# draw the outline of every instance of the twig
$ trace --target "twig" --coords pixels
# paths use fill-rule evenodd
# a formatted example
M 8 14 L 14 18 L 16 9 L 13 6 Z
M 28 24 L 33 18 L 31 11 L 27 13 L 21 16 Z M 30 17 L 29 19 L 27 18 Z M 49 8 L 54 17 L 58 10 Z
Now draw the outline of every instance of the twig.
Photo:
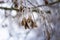
M 4 7 L 0 7 L 0 9 L 10 10 L 14 10 L 19 11 L 19 9 L 11 8 Z
M 28 1 L 33 7 L 31 8 L 36 7 L 36 8 L 39 7 L 46 6 L 50 6 L 54 4 L 59 3 L 60 1 L 55 1 L 57 2 L 50 3 L 46 5 L 40 5 L 36 6 L 32 3 L 29 1 Z

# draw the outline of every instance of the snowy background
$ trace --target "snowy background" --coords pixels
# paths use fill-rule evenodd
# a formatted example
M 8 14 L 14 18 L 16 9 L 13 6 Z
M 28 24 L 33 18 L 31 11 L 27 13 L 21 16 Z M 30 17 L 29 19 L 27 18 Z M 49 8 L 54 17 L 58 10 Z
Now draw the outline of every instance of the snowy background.
M 28 17 L 29 13 L 32 17 L 34 21 L 35 18 L 36 24 L 37 22 L 38 27 L 33 29 L 24 29 L 24 27 L 18 25 L 18 19 L 16 18 L 12 18 L 17 15 L 17 12 L 14 10 L 8 10 L 0 9 L 0 40 L 47 40 L 46 33 L 45 31 L 48 30 L 50 33 L 50 38 L 51 36 L 50 40 L 60 40 L 60 10 L 59 12 L 60 8 L 60 3 L 56 3 L 58 4 L 55 4 L 49 7 L 48 6 L 40 7 L 39 9 L 41 10 L 40 13 L 34 12 L 27 12 L 27 13 L 21 16 L 19 20 L 22 21 L 20 20 L 24 17 L 22 16 Z M 5 3 L 0 4 L 0 7 L 5 7 L 10 8 L 12 5 L 13 4 L 11 0 L 4 0 Z M 43 5 L 44 3 L 44 1 L 42 0 L 29 0 L 35 5 Z M 56 1 L 56 0 L 51 1 L 53 0 L 48 0 L 50 3 Z M 27 6 L 29 7 L 33 5 L 30 5 L 27 1 Z M 51 11 L 51 13 L 47 13 L 46 11 Z M 5 17 L 5 14 L 6 12 L 8 17 Z M 34 14 L 32 15 L 31 13 L 32 13 Z M 44 18 L 45 16 L 45 20 Z M 3 0 L 1 0 L 1 1 L 2 1 Z M 37 2 L 37 3 L 36 4 L 36 2 Z M 23 3 L 23 5 L 24 5 L 24 4 Z M 41 13 L 41 11 L 42 11 L 42 12 Z M 34 18 L 33 17 L 34 15 Z

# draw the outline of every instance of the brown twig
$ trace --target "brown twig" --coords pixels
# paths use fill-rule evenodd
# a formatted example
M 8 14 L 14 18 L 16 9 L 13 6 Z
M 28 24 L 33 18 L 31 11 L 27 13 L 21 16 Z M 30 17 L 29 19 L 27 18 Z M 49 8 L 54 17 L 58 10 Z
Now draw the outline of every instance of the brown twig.
M 54 4 L 59 3 L 60 1 L 55 1 L 57 2 L 50 3 L 46 5 L 40 5 L 36 6 L 32 3 L 29 1 L 28 1 L 32 6 L 37 8 L 38 7 L 46 6 L 50 6 Z
M 19 11 L 19 9 L 11 8 L 4 7 L 0 7 L 0 9 L 10 10 L 14 10 Z

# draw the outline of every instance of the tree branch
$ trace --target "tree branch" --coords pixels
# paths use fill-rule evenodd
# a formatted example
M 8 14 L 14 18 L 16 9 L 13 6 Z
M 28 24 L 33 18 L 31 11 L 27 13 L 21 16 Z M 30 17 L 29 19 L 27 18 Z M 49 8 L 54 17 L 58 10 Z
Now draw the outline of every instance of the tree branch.
M 50 3 L 46 5 L 41 5 L 35 6 L 34 4 L 29 1 L 28 1 L 32 6 L 37 8 L 38 7 L 46 6 L 50 6 L 54 4 L 59 3 L 60 1 L 58 0 L 58 1 L 51 3 Z
M 0 9 L 9 10 L 14 10 L 19 11 L 19 9 L 11 8 L 4 7 L 0 7 Z

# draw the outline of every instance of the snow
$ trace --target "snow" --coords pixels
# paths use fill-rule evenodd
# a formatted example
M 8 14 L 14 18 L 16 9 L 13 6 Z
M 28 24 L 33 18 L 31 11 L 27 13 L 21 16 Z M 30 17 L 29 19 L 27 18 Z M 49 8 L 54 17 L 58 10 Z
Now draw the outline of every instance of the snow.
M 60 37 L 59 33 L 60 34 L 60 20 L 58 20 L 60 18 L 60 15 L 59 12 L 58 12 L 59 10 L 58 10 L 59 8 L 58 9 L 55 9 L 50 7 L 42 7 L 38 9 L 41 9 L 44 12 L 44 14 L 41 13 L 40 14 L 36 12 L 27 12 L 27 14 L 24 14 L 22 17 L 21 16 L 19 20 L 21 20 L 23 18 L 23 16 L 26 17 L 26 20 L 28 18 L 29 14 L 31 15 L 32 19 L 34 20 L 35 19 L 36 22 L 36 21 L 38 26 L 37 28 L 34 28 L 34 29 L 24 29 L 24 27 L 23 26 L 19 26 L 17 22 L 18 22 L 18 19 L 16 18 L 15 19 L 10 16 L 16 16 L 17 15 L 17 12 L 15 10 L 12 10 L 12 11 L 7 11 L 7 13 L 9 16 L 6 19 L 4 15 L 5 15 L 5 10 L 2 10 L 0 9 L 0 40 L 45 40 L 46 39 L 46 33 L 43 32 L 45 31 L 46 29 L 48 29 L 48 30 L 51 33 L 51 40 L 60 40 L 59 38 Z M 10 5 L 10 3 L 1 4 L 0 6 L 3 6 L 3 7 L 9 7 L 10 8 L 12 4 Z M 43 0 L 39 0 L 37 1 L 39 3 L 39 6 L 40 4 L 42 5 L 42 4 L 45 4 L 43 3 Z M 52 14 L 46 14 L 45 11 L 51 10 L 51 12 Z M 47 18 L 45 20 L 43 20 L 43 16 Z M 11 13 L 11 15 L 9 15 Z M 4 26 L 2 27 L 2 25 Z M 6 27 L 6 25 L 8 26 Z M 46 26 L 47 28 L 45 28 Z M 28 6 L 30 6 L 28 5 Z M 30 13 L 28 14 L 28 13 Z M 31 14 L 31 13 L 33 13 Z M 32 15 L 32 14 L 34 14 Z M 50 28 L 50 27 L 52 27 Z M 10 0 L 11 1 L 11 0 Z M 26 13 L 26 12 L 25 12 Z M 34 17 L 33 17 L 34 16 Z M 52 29 L 51 29 L 52 28 Z
M 8 30 L 3 28 L 0 28 L 0 40 L 7 40 L 7 39 L 9 36 Z
M 12 16 L 16 16 L 17 14 L 17 13 L 14 9 L 11 14 Z

